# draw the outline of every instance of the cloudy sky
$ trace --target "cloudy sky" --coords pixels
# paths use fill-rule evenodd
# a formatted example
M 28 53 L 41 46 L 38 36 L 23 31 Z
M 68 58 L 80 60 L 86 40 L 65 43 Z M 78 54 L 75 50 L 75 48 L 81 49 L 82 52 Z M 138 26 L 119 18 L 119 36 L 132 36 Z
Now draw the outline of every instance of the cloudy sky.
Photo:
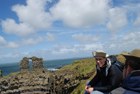
M 0 63 L 5 63 L 18 62 L 24 57 L 30 57 L 35 56 L 44 58 L 44 60 L 60 59 L 78 57 L 92 57 L 92 51 L 97 50 L 102 50 L 110 54 L 119 54 L 123 51 L 131 52 L 132 50 L 136 48 L 140 49 L 140 0 L 0 0 Z

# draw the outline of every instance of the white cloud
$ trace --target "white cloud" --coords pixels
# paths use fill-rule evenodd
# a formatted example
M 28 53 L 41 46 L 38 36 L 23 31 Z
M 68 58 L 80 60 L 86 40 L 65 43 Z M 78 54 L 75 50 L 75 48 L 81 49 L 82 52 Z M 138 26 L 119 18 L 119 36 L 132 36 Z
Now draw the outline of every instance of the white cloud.
M 109 22 L 107 24 L 107 31 L 112 32 L 110 31 L 114 31 L 114 32 L 120 29 L 125 26 L 128 22 L 127 21 L 126 10 L 125 10 L 121 8 L 115 7 L 117 8 L 113 8 L 109 10 L 109 14 L 110 12 L 109 17 Z
M 127 42 L 131 41 L 135 41 L 133 40 L 138 41 L 139 41 L 140 37 L 140 32 L 136 32 L 132 31 L 134 32 L 130 32 L 126 35 L 123 35 L 125 36 L 121 39 L 124 41 L 128 41 Z
M 47 37 L 47 41 L 50 42 L 55 42 L 56 38 L 56 35 L 48 32 L 46 33 Z
M 0 37 L 0 46 L 2 44 L 6 44 L 7 43 L 5 39 L 1 36 Z
M 18 24 L 16 23 L 15 22 L 13 19 L 7 19 L 4 21 L 2 21 L 2 25 L 3 31 L 7 34 L 14 34 L 18 36 L 25 37 L 30 36 L 28 35 L 34 34 L 34 29 L 27 24 L 23 23 Z
M 0 55 L 1 54 L 3 55 L 7 53 L 4 51 L 0 51 Z
M 138 26 L 140 26 L 140 12 L 139 12 L 135 21 L 133 25 Z
M 59 44 L 54 45 L 54 48 L 51 49 L 49 54 L 55 56 L 53 57 L 58 56 L 55 58 L 59 57 L 63 58 L 78 57 L 88 56 L 92 56 L 92 51 L 100 49 L 103 49 L 103 44 L 98 43 L 100 44 L 90 44 L 86 45 L 88 44 L 84 45 L 74 45 L 61 43 Z M 69 48 L 67 48 L 68 46 L 72 46 Z
M 8 42 L 5 46 L 5 48 L 11 49 L 12 48 L 19 48 L 19 45 L 17 43 L 13 42 Z
M 117 34 L 111 34 L 109 38 L 110 42 L 111 41 L 117 40 L 118 36 Z
M 22 41 L 17 41 L 11 42 L 13 41 L 6 42 L 3 37 L 0 36 L 0 44 L 4 44 L 0 46 L 0 48 L 10 49 L 13 48 L 18 48 L 22 45 L 23 46 L 34 45 L 45 41 L 44 40 L 43 38 L 39 36 L 39 37 L 35 39 L 31 38 L 27 39 L 22 39 Z
M 7 42 L 1 35 L 0 37 L 0 48 L 5 49 L 18 48 L 19 48 L 19 44 L 18 44 L 15 42 L 10 42 L 12 41 Z M 6 52 L 2 52 L 0 53 L 4 53 Z
M 52 19 L 50 13 L 46 12 L 45 9 L 46 11 L 45 7 L 46 8 L 45 6 L 47 5 L 47 1 L 51 1 L 49 0 L 27 0 L 27 6 L 21 5 L 16 5 L 12 7 L 12 10 L 16 12 L 19 18 L 19 21 L 22 22 L 27 23 L 36 30 L 40 30 L 38 29 L 44 30 L 50 27 Z
M 26 46 L 30 45 L 34 45 L 44 41 L 45 40 L 41 37 L 38 37 L 36 40 L 32 38 L 30 38 L 26 40 L 27 39 L 22 39 L 22 42 L 21 40 L 20 45 Z
M 72 38 L 79 43 L 83 44 L 94 43 L 100 41 L 101 38 L 103 38 L 103 34 L 102 36 L 101 34 L 97 36 L 98 35 L 89 34 L 85 34 L 85 35 L 82 33 L 78 33 L 80 34 L 76 34 L 72 35 Z
M 54 15 L 57 20 L 62 20 L 65 25 L 76 28 L 79 27 L 88 27 L 93 25 L 97 25 L 104 24 L 107 19 L 108 9 L 111 7 L 107 4 L 111 1 L 109 0 L 60 0 L 56 5 L 51 8 L 50 9 L 51 13 Z
M 21 37 L 28 37 L 32 35 L 33 33 L 34 35 L 36 31 L 41 30 L 45 30 L 51 27 L 52 22 L 52 18 L 49 12 L 46 12 L 46 8 L 45 10 L 47 3 L 47 1 L 51 1 L 49 0 L 27 0 L 27 6 L 17 4 L 12 7 L 12 11 L 16 12 L 17 15 L 19 19 L 19 23 L 16 23 L 14 19 L 10 19 L 8 18 L 4 21 L 2 21 L 2 25 L 3 31 L 7 34 L 14 34 Z
M 127 31 L 129 32 L 125 32 L 122 36 L 122 37 L 117 39 L 112 42 L 113 41 L 108 41 L 105 43 L 103 43 L 103 45 L 104 49 L 109 50 L 107 51 L 113 54 L 114 53 L 118 53 L 119 55 L 122 51 L 126 51 L 129 52 L 136 48 L 140 49 L 139 48 L 140 40 L 139 42 L 140 38 L 140 32 L 138 31 L 132 31 L 134 32 Z M 112 51 L 113 52 L 110 51 L 111 49 Z
M 70 44 L 66 46 L 67 49 L 71 49 L 74 48 L 74 45 Z

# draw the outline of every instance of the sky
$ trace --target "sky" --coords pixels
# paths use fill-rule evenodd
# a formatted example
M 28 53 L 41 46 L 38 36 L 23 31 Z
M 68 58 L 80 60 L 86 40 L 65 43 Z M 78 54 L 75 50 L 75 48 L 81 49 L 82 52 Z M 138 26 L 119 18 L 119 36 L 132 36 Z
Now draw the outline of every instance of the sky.
M 135 49 L 140 49 L 140 0 L 0 0 L 0 64 L 4 63 L 8 63 L 19 62 L 24 57 L 30 57 L 35 56 L 41 58 L 44 60 L 63 59 L 67 58 L 86 57 L 92 57 L 92 51 L 98 50 L 102 50 L 107 53 L 111 55 L 112 54 L 121 54 L 122 51 L 130 52 Z

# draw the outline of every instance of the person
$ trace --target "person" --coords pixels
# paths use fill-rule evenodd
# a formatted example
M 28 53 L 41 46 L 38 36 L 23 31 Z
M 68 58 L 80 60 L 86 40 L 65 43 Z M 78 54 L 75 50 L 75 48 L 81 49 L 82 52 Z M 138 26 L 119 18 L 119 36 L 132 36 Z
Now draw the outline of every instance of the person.
M 124 90 L 126 91 L 122 94 L 140 94 L 140 49 L 134 49 L 130 54 L 122 53 L 122 54 L 126 59 L 124 68 L 123 73 L 123 79 L 124 79 L 122 84 L 122 88 L 126 89 Z
M 122 70 L 119 69 L 116 65 L 111 63 L 111 61 L 113 62 L 117 61 L 116 57 L 115 60 L 110 60 L 108 57 L 109 55 L 103 51 L 102 50 L 98 50 L 93 52 L 92 53 L 94 58 L 95 56 L 96 66 L 97 72 L 95 76 L 92 80 L 87 82 L 87 84 L 85 88 L 85 93 L 83 94 L 109 94 L 110 92 L 111 91 L 116 88 L 119 87 L 120 84 L 123 79 L 123 74 Z

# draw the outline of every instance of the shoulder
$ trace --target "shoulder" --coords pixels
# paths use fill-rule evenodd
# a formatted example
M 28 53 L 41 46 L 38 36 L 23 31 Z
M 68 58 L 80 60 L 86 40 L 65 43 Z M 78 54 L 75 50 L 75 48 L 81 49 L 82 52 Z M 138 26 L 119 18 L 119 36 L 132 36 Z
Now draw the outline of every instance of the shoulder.
M 115 71 L 119 69 L 118 68 L 115 64 L 112 64 L 110 68 L 110 70 L 114 71 L 113 70 Z
M 109 70 L 109 73 L 114 74 L 122 73 L 122 71 L 114 64 L 112 65 L 111 66 Z

